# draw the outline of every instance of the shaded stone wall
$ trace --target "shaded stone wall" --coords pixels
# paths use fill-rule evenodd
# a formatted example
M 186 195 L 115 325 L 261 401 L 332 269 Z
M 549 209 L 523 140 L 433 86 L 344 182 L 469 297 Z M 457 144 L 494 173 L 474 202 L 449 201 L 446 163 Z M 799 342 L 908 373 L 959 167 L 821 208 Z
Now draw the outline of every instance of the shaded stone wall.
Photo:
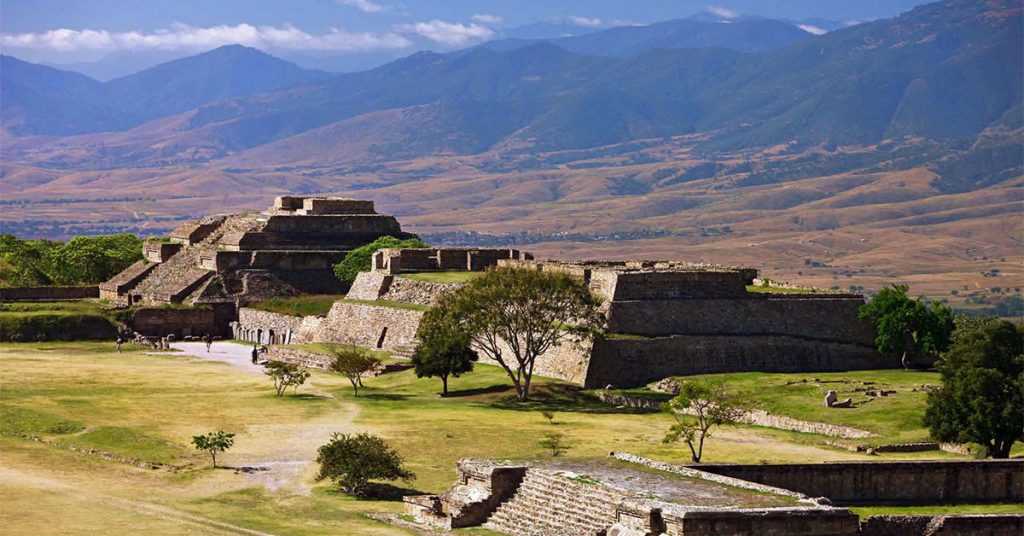
M 534 369 L 534 374 L 547 377 L 562 379 L 582 386 L 588 377 L 588 369 L 591 359 L 589 353 L 592 345 L 592 341 L 568 341 L 553 347 L 536 359 Z M 518 365 L 507 344 L 501 345 L 503 357 L 508 365 L 515 370 Z M 500 365 L 482 352 L 478 352 L 480 362 L 495 365 Z M 603 384 L 599 387 L 603 387 L 607 384 Z
M 135 312 L 132 322 L 133 329 L 143 335 L 161 337 L 172 334 L 178 337 L 191 336 L 202 336 L 206 334 L 221 335 L 223 330 L 218 329 L 217 317 L 213 308 L 189 309 L 142 308 Z
M 950 502 L 987 502 L 1010 503 L 1024 501 L 1024 460 L 989 460 L 983 461 L 846 462 L 830 462 L 826 464 L 742 465 L 701 464 L 699 468 L 704 471 L 796 491 L 813 496 L 823 496 L 841 504 L 938 504 Z
M 777 336 L 673 336 L 675 337 L 626 339 L 602 339 L 595 341 L 584 385 L 588 388 L 602 388 L 609 384 L 619 388 L 637 387 L 668 376 L 736 372 L 818 372 L 894 368 L 901 367 L 899 356 L 881 354 L 873 347 L 801 339 Z
M 0 288 L 0 302 L 37 301 L 48 301 L 73 300 L 100 297 L 100 291 L 98 286 L 87 286 L 61 287 L 52 286 L 48 287 L 20 287 Z
M 713 536 L 725 534 L 751 536 L 771 535 L 784 536 L 856 536 L 858 532 L 858 517 L 850 511 L 843 509 L 787 509 L 771 510 L 754 510 L 685 511 L 677 514 L 668 509 L 663 514 L 667 534 L 673 536 Z
M 339 301 L 334 304 L 329 312 L 320 324 L 314 328 L 308 340 L 319 342 L 336 342 L 351 343 L 368 348 L 386 350 L 402 355 L 408 355 L 416 345 L 416 330 L 425 311 Z
M 242 307 L 238 313 L 238 321 L 232 325 L 232 335 L 234 339 L 267 344 L 290 344 L 307 342 L 298 335 L 303 323 L 303 317 L 294 316 L 276 313 L 252 308 Z
M 179 243 L 164 242 L 146 241 L 143 245 L 143 255 L 149 261 L 158 263 L 165 261 L 182 249 L 183 244 Z
M 608 318 L 609 332 L 657 336 L 677 334 L 752 335 L 782 335 L 874 346 L 875 333 L 871 324 L 857 319 L 858 308 L 864 303 L 860 296 L 778 296 L 752 295 L 748 297 L 733 299 L 695 299 L 673 300 L 620 301 L 610 303 Z

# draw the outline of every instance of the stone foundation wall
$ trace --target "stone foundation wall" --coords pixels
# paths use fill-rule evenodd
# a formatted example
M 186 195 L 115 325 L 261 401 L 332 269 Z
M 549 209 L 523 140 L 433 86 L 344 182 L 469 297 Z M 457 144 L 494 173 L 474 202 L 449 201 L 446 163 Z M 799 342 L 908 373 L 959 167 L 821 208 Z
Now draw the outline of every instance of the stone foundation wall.
M 783 335 L 873 346 L 875 335 L 873 326 L 857 319 L 858 308 L 864 303 L 860 296 L 835 297 L 831 296 L 778 296 L 753 295 L 744 298 L 625 301 L 611 302 L 608 315 L 608 332 L 651 336 L 664 336 L 676 334 L 712 335 Z
M 581 385 L 585 383 L 588 376 L 588 367 L 591 360 L 589 355 L 592 342 L 588 341 L 568 341 L 562 344 L 553 347 L 536 359 L 534 369 L 534 374 L 542 376 L 560 379 Z M 517 363 L 515 359 L 507 345 L 502 345 L 502 353 L 507 362 L 515 371 Z M 498 365 L 497 361 L 492 360 L 483 352 L 478 352 L 480 362 L 494 365 Z
M 857 516 L 846 509 L 780 509 L 778 510 L 730 510 L 708 511 L 686 511 L 677 515 L 670 511 L 664 513 L 664 520 L 667 534 L 673 536 L 713 536 L 725 534 L 751 536 L 769 535 L 784 536 L 857 536 L 859 528 Z
M 276 313 L 252 308 L 242 307 L 238 313 L 238 321 L 232 325 L 232 337 L 238 340 L 268 344 L 296 344 L 306 342 L 299 334 L 303 323 L 303 317 L 294 316 Z
M 984 461 L 844 462 L 832 462 L 825 464 L 741 465 L 701 464 L 699 468 L 704 471 L 796 491 L 813 496 L 824 496 L 839 504 L 939 504 L 951 502 L 987 502 L 1010 503 L 1024 501 L 1024 460 L 990 460 Z
M 178 337 L 191 336 L 202 336 L 206 334 L 217 335 L 222 335 L 222 330 L 218 328 L 216 313 L 212 308 L 194 309 L 144 308 L 136 311 L 132 321 L 133 329 L 143 335 L 161 337 L 173 334 Z
M 676 337 L 627 339 L 600 339 L 594 343 L 583 385 L 587 388 L 603 388 L 610 384 L 617 388 L 638 387 L 669 376 L 735 372 L 818 372 L 894 368 L 901 367 L 899 356 L 880 355 L 874 347 L 870 347 L 775 336 L 674 336 Z M 548 370 L 575 366 L 574 355 L 556 357 L 559 360 L 570 359 L 569 363 L 537 364 Z M 555 376 L 572 381 L 579 381 L 567 377 Z
M 340 301 L 335 303 L 321 323 L 312 329 L 307 341 L 352 343 L 366 348 L 387 350 L 402 355 L 408 355 L 416 345 L 416 330 L 425 311 Z
M 0 302 L 37 301 L 49 301 L 72 300 L 100 297 L 99 286 L 52 287 L 20 287 L 0 288 Z

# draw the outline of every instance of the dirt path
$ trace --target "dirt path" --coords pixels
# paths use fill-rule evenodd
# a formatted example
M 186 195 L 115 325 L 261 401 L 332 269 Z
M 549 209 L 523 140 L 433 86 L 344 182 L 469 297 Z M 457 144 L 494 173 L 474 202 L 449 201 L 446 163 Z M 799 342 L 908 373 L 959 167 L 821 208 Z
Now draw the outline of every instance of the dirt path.
M 132 513 L 169 520 L 181 525 L 190 533 L 229 535 L 274 536 L 270 533 L 257 531 L 186 512 L 167 506 L 144 501 L 124 498 L 98 492 L 94 490 L 84 493 L 80 487 L 56 480 L 28 473 L 9 467 L 0 465 L 0 479 L 5 485 L 27 487 L 44 490 L 52 494 L 68 496 L 68 500 L 85 502 L 102 507 L 112 507 Z
M 308 484 L 314 477 L 315 470 L 314 463 L 318 447 L 326 443 L 334 432 L 349 432 L 358 413 L 358 405 L 336 401 L 338 409 L 304 422 L 291 424 L 255 425 L 248 427 L 247 436 L 271 439 L 252 442 L 236 441 L 236 446 L 224 456 L 225 464 L 233 467 L 251 481 L 263 485 L 270 491 L 283 490 L 307 496 L 311 491 Z M 215 341 L 208 353 L 203 342 L 172 343 L 172 348 L 202 360 L 224 362 L 245 373 L 263 376 L 263 366 L 251 364 L 251 346 Z M 332 395 L 320 389 L 312 382 L 307 382 L 302 388 L 303 392 L 333 399 Z

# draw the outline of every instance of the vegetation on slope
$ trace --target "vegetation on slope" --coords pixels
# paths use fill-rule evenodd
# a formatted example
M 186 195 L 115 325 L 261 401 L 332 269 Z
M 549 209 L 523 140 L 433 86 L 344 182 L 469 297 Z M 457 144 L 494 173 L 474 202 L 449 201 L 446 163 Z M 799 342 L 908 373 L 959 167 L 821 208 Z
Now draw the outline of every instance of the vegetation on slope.
M 343 299 L 345 295 L 302 295 L 289 297 L 275 297 L 248 305 L 249 307 L 276 313 L 295 316 L 326 315 L 335 302 Z
M 377 250 L 385 248 L 426 248 L 430 246 L 417 238 L 401 239 L 390 236 L 383 236 L 368 244 L 350 251 L 342 261 L 334 266 L 335 277 L 346 283 L 352 283 L 359 272 L 368 271 L 372 266 L 372 256 Z
M 142 241 L 134 235 L 124 234 L 102 236 L 76 237 L 66 243 L 43 240 L 22 240 L 10 234 L 1 234 L 0 239 L 0 286 L 15 287 L 32 286 L 96 284 L 105 281 L 142 258 Z

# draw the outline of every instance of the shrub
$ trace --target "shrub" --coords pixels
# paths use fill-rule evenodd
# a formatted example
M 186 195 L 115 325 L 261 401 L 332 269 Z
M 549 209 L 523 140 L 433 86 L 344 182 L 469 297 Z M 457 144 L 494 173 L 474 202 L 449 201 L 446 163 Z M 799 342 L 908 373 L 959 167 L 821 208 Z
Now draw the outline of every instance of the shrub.
M 235 434 L 221 431 L 210 432 L 205 435 L 193 436 L 192 443 L 197 450 L 205 451 L 211 455 L 213 468 L 216 468 L 216 457 L 218 453 L 226 451 L 232 447 Z
M 289 386 L 293 388 L 294 395 L 298 388 L 311 376 L 307 369 L 296 364 L 277 361 L 270 361 L 265 366 L 265 374 L 269 376 L 273 382 L 277 396 L 282 396 Z
M 370 480 L 408 480 L 415 477 L 414 473 L 404 468 L 402 456 L 381 438 L 364 433 L 351 435 L 347 434 L 335 433 L 329 442 L 318 449 L 317 463 L 321 466 L 317 479 L 329 479 L 339 486 L 340 490 L 356 495 L 361 494 Z
M 348 253 L 342 261 L 333 267 L 335 276 L 344 283 L 352 284 L 359 272 L 368 271 L 372 265 L 372 256 L 377 250 L 385 248 L 429 248 L 427 244 L 417 238 L 401 239 L 390 236 L 385 236 L 377 239 L 371 243 L 352 250 Z

